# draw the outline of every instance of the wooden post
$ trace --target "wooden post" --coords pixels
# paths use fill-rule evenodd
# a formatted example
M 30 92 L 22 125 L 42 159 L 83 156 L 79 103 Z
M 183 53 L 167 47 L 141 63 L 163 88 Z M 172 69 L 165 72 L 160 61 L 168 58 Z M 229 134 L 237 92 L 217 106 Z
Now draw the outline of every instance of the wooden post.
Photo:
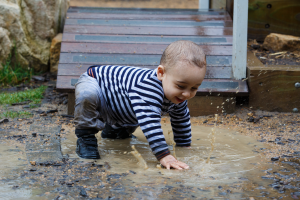
M 199 10 L 209 10 L 209 0 L 199 0 Z
M 74 115 L 75 105 L 75 93 L 68 93 L 68 115 Z
M 247 39 L 248 17 L 248 0 L 235 0 L 234 3 L 233 25 L 233 44 L 232 63 L 233 77 L 238 80 L 245 78 L 246 78 L 247 53 Z

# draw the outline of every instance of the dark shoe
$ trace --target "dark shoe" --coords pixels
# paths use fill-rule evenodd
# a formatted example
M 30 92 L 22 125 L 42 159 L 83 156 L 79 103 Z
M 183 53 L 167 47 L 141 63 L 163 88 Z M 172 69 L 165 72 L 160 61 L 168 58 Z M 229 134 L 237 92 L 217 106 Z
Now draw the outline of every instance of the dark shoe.
M 99 130 L 91 129 L 76 129 L 75 132 L 78 138 L 76 152 L 79 157 L 87 159 L 100 159 L 100 155 L 98 149 L 97 139 L 95 136 L 95 135 L 98 131 Z
M 101 136 L 102 138 L 117 139 L 135 138 L 137 137 L 132 134 L 136 129 L 138 127 L 124 127 L 117 129 L 112 128 L 109 124 L 106 124 L 104 129 L 102 131 Z

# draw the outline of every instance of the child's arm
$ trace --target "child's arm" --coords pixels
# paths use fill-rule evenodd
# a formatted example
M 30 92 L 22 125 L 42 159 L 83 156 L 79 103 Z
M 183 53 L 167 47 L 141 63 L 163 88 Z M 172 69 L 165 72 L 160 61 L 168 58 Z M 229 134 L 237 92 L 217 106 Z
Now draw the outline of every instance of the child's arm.
M 187 106 L 187 102 L 186 101 L 180 104 L 176 105 L 175 106 L 175 107 L 169 114 L 171 118 L 171 123 L 173 131 L 174 137 L 174 141 L 176 142 L 176 146 L 186 147 L 190 147 L 191 145 L 191 127 L 189 110 Z
M 153 101 L 146 101 L 140 97 L 144 94 L 140 94 L 136 91 L 132 91 L 129 93 L 132 107 L 136 115 L 139 124 L 144 134 L 148 141 L 153 153 L 160 162 L 163 165 L 169 169 L 172 167 L 176 169 L 187 169 L 188 167 L 187 165 L 181 162 L 177 161 L 174 157 L 170 155 L 170 152 L 161 128 L 161 118 L 159 105 L 161 105 L 161 102 L 153 100 L 153 97 L 149 91 L 149 97 L 151 97 Z

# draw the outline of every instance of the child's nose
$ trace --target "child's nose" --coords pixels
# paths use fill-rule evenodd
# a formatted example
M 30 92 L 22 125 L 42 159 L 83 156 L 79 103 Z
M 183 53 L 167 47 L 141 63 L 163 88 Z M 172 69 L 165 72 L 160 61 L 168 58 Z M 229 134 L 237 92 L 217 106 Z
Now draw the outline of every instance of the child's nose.
M 189 98 L 190 96 L 190 92 L 185 92 L 181 94 L 186 98 Z

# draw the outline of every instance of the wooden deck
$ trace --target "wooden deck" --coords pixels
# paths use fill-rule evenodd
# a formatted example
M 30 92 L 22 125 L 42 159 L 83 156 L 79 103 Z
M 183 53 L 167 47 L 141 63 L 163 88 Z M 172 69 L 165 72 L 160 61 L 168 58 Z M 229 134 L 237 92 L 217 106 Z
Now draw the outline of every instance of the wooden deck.
M 161 55 L 166 47 L 173 41 L 182 40 L 190 40 L 202 46 L 205 52 L 207 60 L 207 71 L 206 78 L 198 90 L 197 95 L 230 96 L 240 96 L 248 94 L 248 88 L 246 82 L 232 79 L 232 19 L 226 11 L 206 11 L 175 9 L 143 9 L 111 8 L 96 8 L 70 7 L 68 11 L 64 29 L 60 60 L 57 79 L 57 89 L 64 92 L 74 93 L 74 85 L 81 74 L 85 72 L 88 67 L 92 65 L 126 65 L 139 67 L 156 68 L 159 64 Z

